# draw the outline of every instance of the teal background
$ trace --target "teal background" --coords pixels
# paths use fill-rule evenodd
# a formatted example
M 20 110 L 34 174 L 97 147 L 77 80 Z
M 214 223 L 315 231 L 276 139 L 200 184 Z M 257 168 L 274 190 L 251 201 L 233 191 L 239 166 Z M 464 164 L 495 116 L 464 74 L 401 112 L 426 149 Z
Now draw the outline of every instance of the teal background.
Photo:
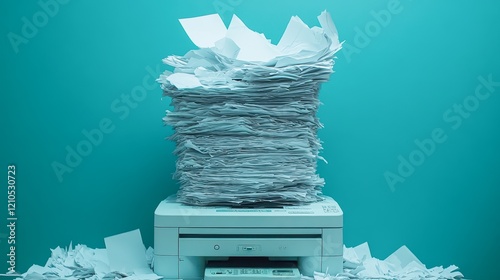
M 160 59 L 172 54 L 183 54 L 194 47 L 176 19 L 220 12 L 227 24 L 234 11 L 251 29 L 264 33 L 276 44 L 291 15 L 298 15 L 310 26 L 317 25 L 316 16 L 325 9 L 330 11 L 339 31 L 341 40 L 359 49 L 356 53 L 339 52 L 331 81 L 323 85 L 320 97 L 323 103 L 318 116 L 326 127 L 319 132 L 324 145 L 323 155 L 330 164 L 319 163 L 318 171 L 327 181 L 324 193 L 338 200 L 345 213 L 345 244 L 352 247 L 368 240 L 374 256 L 383 259 L 402 245 L 407 245 L 427 267 L 456 264 L 469 279 L 486 279 L 499 260 L 500 138 L 500 86 L 455 130 L 442 114 L 474 93 L 479 77 L 492 75 L 494 81 L 500 81 L 499 1 L 431 0 L 414 1 L 400 0 L 401 12 L 392 16 L 390 22 L 375 32 L 366 46 L 356 45 L 356 28 L 363 30 L 374 18 L 373 13 L 387 8 L 389 0 L 353 1 L 278 1 L 246 0 L 186 1 L 72 1 L 60 5 L 57 13 L 15 52 L 8 38 L 9 31 L 21 35 L 24 16 L 30 20 L 41 8 L 37 1 L 4 0 L 0 2 L 0 27 L 1 151 L 2 189 L 6 190 L 7 165 L 13 163 L 17 169 L 17 271 L 24 272 L 33 264 L 44 265 L 53 247 L 68 245 L 71 241 L 102 249 L 104 237 L 139 228 L 147 246 L 153 246 L 153 212 L 158 202 L 176 191 L 176 183 L 171 179 L 175 165 L 174 144 L 164 140 L 172 131 L 161 122 L 170 100 L 162 99 L 159 87 L 147 91 L 147 96 L 132 108 L 121 100 L 121 94 L 128 95 L 146 79 L 153 77 L 146 68 L 165 70 Z M 429 138 L 435 128 L 443 129 L 447 137 L 404 182 L 397 183 L 392 191 L 383 175 L 386 171 L 397 173 L 400 155 L 406 158 L 416 149 L 415 139 Z M 65 164 L 66 146 L 74 148 L 86 138 L 81 131 L 96 129 L 103 118 L 108 118 L 114 127 L 70 173 L 65 173 L 60 182 L 51 165 L 55 161 Z M 6 270 L 6 226 L 0 226 L 1 274 Z M 2 221 L 6 221 L 7 196 L 3 190 L 0 205 Z M 129 113 L 112 109 L 112 105 L 129 108 Z

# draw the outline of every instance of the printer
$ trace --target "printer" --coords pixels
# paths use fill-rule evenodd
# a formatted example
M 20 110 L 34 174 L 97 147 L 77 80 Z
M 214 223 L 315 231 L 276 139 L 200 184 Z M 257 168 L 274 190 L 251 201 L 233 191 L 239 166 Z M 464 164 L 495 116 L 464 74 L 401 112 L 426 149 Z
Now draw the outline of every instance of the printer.
M 300 279 L 300 275 L 313 276 L 314 271 L 325 272 L 334 275 L 343 271 L 343 213 L 337 202 L 328 196 L 324 200 L 306 205 L 262 208 L 239 208 L 224 206 L 191 206 L 176 202 L 175 196 L 171 196 L 159 204 L 155 211 L 154 226 L 154 272 L 167 279 L 201 280 L 266 279 L 276 279 L 289 280 Z

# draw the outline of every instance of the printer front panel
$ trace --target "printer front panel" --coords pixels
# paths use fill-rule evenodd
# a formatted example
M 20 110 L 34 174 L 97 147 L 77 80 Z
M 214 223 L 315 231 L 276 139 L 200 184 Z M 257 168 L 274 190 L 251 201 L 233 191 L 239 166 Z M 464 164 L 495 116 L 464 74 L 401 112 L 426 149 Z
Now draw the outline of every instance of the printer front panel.
M 322 244 L 321 238 L 279 238 L 277 235 L 276 238 L 265 237 L 261 238 L 218 238 L 212 237 L 208 238 L 179 238 L 179 255 L 188 256 L 220 256 L 224 257 L 228 256 L 239 257 L 264 256 L 269 257 L 296 256 L 306 256 L 321 255 L 321 250 L 315 249 Z
M 154 269 L 155 273 L 162 276 L 166 279 L 179 279 L 179 267 L 178 244 L 178 228 L 172 228 L 154 227 Z
M 154 258 L 154 272 L 159 275 L 164 277 L 165 280 L 171 280 L 175 279 L 175 280 L 179 279 L 179 257 L 177 256 L 168 256 L 156 255 L 155 253 Z
M 336 256 L 343 256 L 343 228 L 323 228 L 322 231 L 322 255 L 331 257 Z

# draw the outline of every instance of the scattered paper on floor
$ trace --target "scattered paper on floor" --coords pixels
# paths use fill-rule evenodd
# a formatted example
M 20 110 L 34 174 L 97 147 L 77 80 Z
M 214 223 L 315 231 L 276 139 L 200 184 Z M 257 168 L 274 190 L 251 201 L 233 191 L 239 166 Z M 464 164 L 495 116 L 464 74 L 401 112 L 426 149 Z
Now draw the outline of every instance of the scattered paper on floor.
M 354 279 L 373 280 L 377 279 L 400 280 L 429 280 L 462 279 L 464 277 L 458 270 L 458 266 L 452 265 L 445 269 L 441 266 L 429 269 L 404 245 L 384 260 L 380 260 L 371 256 L 371 253 L 367 242 L 352 248 L 348 248 L 344 246 L 344 272 L 336 275 L 330 275 L 327 273 L 322 273 L 316 272 L 314 277 L 303 277 L 302 280 L 343 280 Z
M 44 266 L 34 265 L 18 279 L 35 280 L 67 279 L 72 280 L 82 279 L 91 280 L 107 280 L 122 279 L 133 280 L 137 279 L 148 280 L 160 279 L 161 277 L 155 274 L 152 269 L 153 257 L 153 250 L 151 247 L 146 250 L 143 244 L 139 229 L 132 231 L 105 238 L 106 249 L 92 249 L 84 245 L 79 244 L 73 248 L 72 243 L 66 248 L 57 247 L 51 250 L 51 256 Z
M 370 280 L 380 279 L 397 280 L 450 280 L 463 279 L 463 275 L 458 271 L 458 267 L 454 265 L 444 268 L 440 266 L 429 269 L 404 245 L 384 260 L 372 257 L 368 244 L 364 243 L 352 248 L 344 247 L 344 272 L 336 275 L 325 273 L 316 272 L 313 277 L 302 276 L 302 280 L 347 280 L 351 279 Z M 153 251 L 151 247 L 140 255 L 145 258 L 148 265 L 148 270 L 134 273 L 127 273 L 110 269 L 108 256 L 106 249 L 91 249 L 84 245 L 78 245 L 73 249 L 71 243 L 68 248 L 60 248 L 52 249 L 52 254 L 45 266 L 34 265 L 19 279 L 38 280 L 63 279 L 110 280 L 118 279 L 135 280 L 153 280 L 162 278 L 151 271 L 153 260 Z M 125 243 L 123 250 L 132 250 L 133 244 L 130 249 Z

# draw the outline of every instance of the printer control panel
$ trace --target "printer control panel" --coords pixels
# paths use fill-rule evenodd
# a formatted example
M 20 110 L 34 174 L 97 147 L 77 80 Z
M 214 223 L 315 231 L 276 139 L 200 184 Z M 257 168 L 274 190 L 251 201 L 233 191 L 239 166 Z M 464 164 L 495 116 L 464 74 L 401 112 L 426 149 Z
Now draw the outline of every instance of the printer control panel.
M 245 244 L 241 245 L 238 245 L 237 247 L 237 251 L 248 252 L 257 252 L 262 251 L 262 249 L 260 245 L 252 244 Z

